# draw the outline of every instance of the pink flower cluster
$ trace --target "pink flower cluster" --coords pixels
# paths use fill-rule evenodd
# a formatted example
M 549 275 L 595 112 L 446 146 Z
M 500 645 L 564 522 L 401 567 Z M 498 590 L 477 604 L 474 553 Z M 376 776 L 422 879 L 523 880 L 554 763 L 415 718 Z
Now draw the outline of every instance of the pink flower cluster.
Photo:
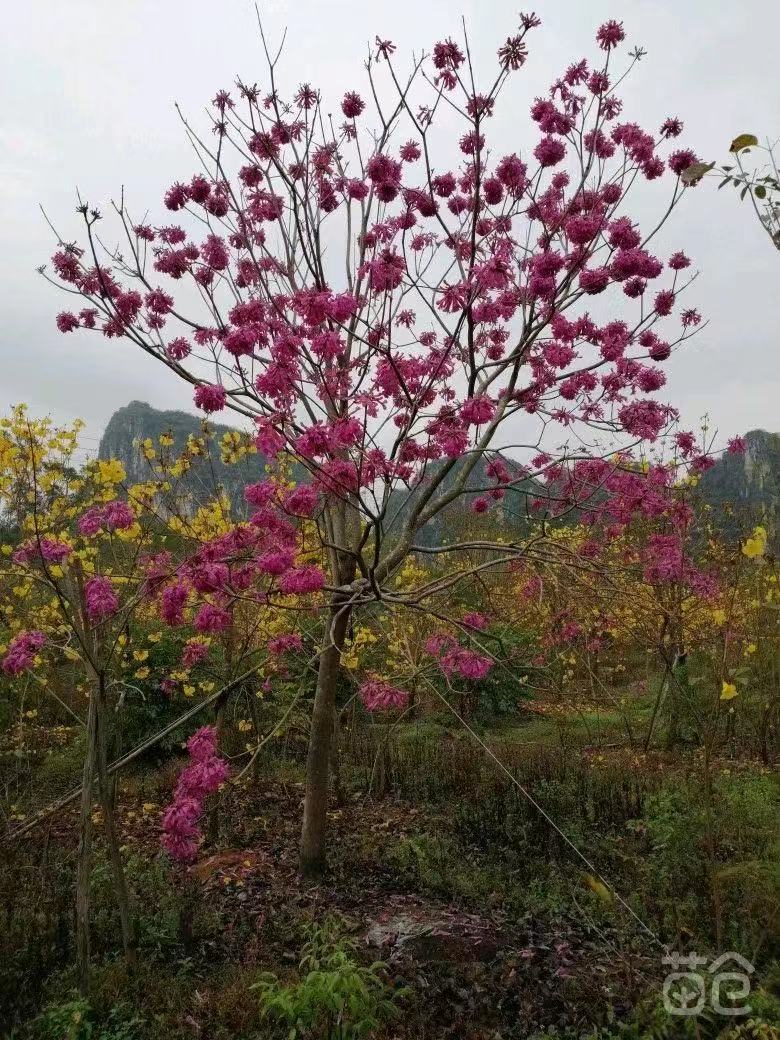
M 34 540 L 30 540 L 20 545 L 13 553 L 12 559 L 15 564 L 25 565 L 43 560 L 47 563 L 60 564 L 72 554 L 72 547 L 66 543 L 47 536 Z
M 291 651 L 301 651 L 303 647 L 302 637 L 297 633 L 290 633 L 281 635 L 271 638 L 268 642 L 268 650 L 270 654 L 278 656 Z
M 119 607 L 119 600 L 110 580 L 103 576 L 94 576 L 86 581 L 84 587 L 84 595 L 87 615 L 90 621 L 97 622 L 103 621 L 115 614 Z
M 45 643 L 45 634 L 39 631 L 33 630 L 17 634 L 10 642 L 7 652 L 2 661 L 2 666 L 4 673 L 10 676 L 16 676 L 31 667 L 36 654 Z
M 135 521 L 135 514 L 128 503 L 120 500 L 114 500 L 102 506 L 95 506 L 91 508 L 79 518 L 78 527 L 80 533 L 88 537 L 94 536 L 103 530 L 125 530 L 131 528 Z
M 361 700 L 366 709 L 371 712 L 380 710 L 403 709 L 407 705 L 409 696 L 407 692 L 397 688 L 386 681 L 378 678 L 370 678 L 363 681 L 360 686 L 358 692 Z
M 309 564 L 296 564 L 297 529 L 293 521 L 295 517 L 309 515 L 319 502 L 319 493 L 312 485 L 302 484 L 281 490 L 273 480 L 264 480 L 245 487 L 245 499 L 254 508 L 249 523 L 238 526 L 228 533 L 201 544 L 193 556 L 177 568 L 155 567 L 154 577 L 146 582 L 149 593 L 159 598 L 161 616 L 170 626 L 181 626 L 185 621 L 185 610 L 189 607 L 193 612 L 192 624 L 202 634 L 216 634 L 226 631 L 232 623 L 232 612 L 236 601 L 249 599 L 264 604 L 274 595 L 307 595 L 320 591 L 324 585 L 324 575 L 319 567 Z
M 455 638 L 445 633 L 440 633 L 429 638 L 425 645 L 426 652 L 435 657 L 442 672 L 449 677 L 456 673 L 466 679 L 477 681 L 484 679 L 491 670 L 493 663 L 491 659 L 459 644 Z
M 179 776 L 172 803 L 163 815 L 161 844 L 171 857 L 181 863 L 190 863 L 196 858 L 201 834 L 200 825 L 206 797 L 216 791 L 229 775 L 229 766 L 217 753 L 217 733 L 215 727 L 205 726 L 200 729 L 189 739 L 187 746 L 191 761 Z
M 224 387 L 217 385 L 202 384 L 196 387 L 194 395 L 194 402 L 196 407 L 200 408 L 207 413 L 213 413 L 225 409 L 227 399 Z
M 668 535 L 658 534 L 651 535 L 643 549 L 643 578 L 648 584 L 657 585 L 674 583 L 684 585 L 694 594 L 704 599 L 710 599 L 718 589 L 714 576 L 699 569 L 686 554 L 681 534 L 676 532 Z
M 182 666 L 185 668 L 192 668 L 202 663 L 208 656 L 209 650 L 209 646 L 205 643 L 199 640 L 190 640 L 185 643 L 182 654 Z

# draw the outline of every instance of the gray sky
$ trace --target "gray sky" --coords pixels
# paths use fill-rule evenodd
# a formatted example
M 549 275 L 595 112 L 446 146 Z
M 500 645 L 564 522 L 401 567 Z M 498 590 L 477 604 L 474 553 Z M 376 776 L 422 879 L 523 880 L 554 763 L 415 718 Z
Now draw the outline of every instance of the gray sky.
M 97 437 L 114 409 L 137 397 L 157 407 L 191 407 L 191 390 L 131 344 L 82 333 L 60 336 L 53 321 L 66 301 L 34 272 L 52 253 L 52 238 L 37 208 L 41 202 L 65 238 L 76 237 L 75 190 L 103 210 L 123 183 L 134 212 L 148 208 L 161 219 L 164 188 L 196 168 L 172 105 L 176 100 L 193 120 L 219 88 L 230 88 L 236 76 L 263 85 L 264 68 L 251 3 L 247 0 L 27 0 L 4 10 L 0 62 L 0 95 L 5 100 L 0 125 L 0 356 L 3 374 L 0 407 L 26 400 L 34 413 L 50 413 L 58 420 L 85 417 L 88 436 Z M 649 51 L 623 90 L 624 116 L 655 130 L 666 116 L 679 115 L 687 125 L 682 140 L 704 158 L 725 161 L 728 145 L 735 134 L 779 135 L 780 81 L 777 71 L 780 7 L 769 0 L 620 0 L 534 0 L 544 24 L 529 37 L 530 61 L 513 79 L 512 102 L 490 140 L 495 152 L 525 149 L 535 141 L 527 106 L 571 61 L 594 54 L 593 32 L 609 16 L 624 20 L 629 46 L 640 44 Z M 685 305 L 696 304 L 711 324 L 666 365 L 669 382 L 661 396 L 677 406 L 690 426 L 707 410 L 723 437 L 757 427 L 780 431 L 780 258 L 735 193 L 706 184 L 689 194 L 663 244 L 666 249 L 684 248 L 702 273 Z M 270 39 L 289 29 L 281 81 L 288 87 L 310 79 L 335 109 L 345 89 L 364 90 L 366 44 L 378 34 L 397 43 L 397 58 L 459 32 L 460 13 L 465 16 L 478 69 L 492 69 L 496 47 L 517 25 L 518 0 L 454 3 L 450 0 L 273 0 L 260 6 Z

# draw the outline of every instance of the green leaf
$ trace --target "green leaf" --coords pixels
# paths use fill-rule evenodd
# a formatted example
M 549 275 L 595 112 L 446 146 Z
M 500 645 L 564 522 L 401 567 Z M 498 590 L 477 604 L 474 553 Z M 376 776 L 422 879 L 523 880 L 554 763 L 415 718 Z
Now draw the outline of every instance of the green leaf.
M 684 169 L 680 175 L 681 182 L 686 185 L 694 185 L 707 173 L 714 168 L 715 164 L 714 162 L 709 163 L 697 162 Z
M 745 133 L 737 136 L 732 142 L 729 150 L 734 154 L 747 148 L 753 147 L 758 145 L 758 139 L 754 134 Z
M 761 185 L 757 185 L 754 190 L 755 196 L 760 199 L 764 199 L 767 193 L 765 186 Z

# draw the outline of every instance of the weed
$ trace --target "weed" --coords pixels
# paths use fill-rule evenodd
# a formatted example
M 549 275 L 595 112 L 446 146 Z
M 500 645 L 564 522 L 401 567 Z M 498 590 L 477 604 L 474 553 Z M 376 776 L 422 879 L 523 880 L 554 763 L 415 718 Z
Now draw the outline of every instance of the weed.
M 384 964 L 380 961 L 368 966 L 358 963 L 356 943 L 339 934 L 336 922 L 327 918 L 322 926 L 312 928 L 302 951 L 297 982 L 283 983 L 275 974 L 264 973 L 251 988 L 258 993 L 262 1015 L 289 1027 L 289 1040 L 308 1037 L 324 1040 L 349 1040 L 370 1035 L 398 1012 L 397 1003 L 405 994 L 400 990 L 392 991 L 383 977 Z

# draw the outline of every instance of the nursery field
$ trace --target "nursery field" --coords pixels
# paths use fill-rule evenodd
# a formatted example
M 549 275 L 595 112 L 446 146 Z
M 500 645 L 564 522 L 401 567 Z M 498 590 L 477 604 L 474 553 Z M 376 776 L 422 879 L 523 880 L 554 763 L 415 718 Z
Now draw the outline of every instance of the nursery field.
M 519 15 L 503 0 L 462 20 L 450 4 L 158 3 L 57 5 L 11 4 L 8 127 L 3 133 L 3 372 L 10 389 L 0 403 L 0 1037 L 38 1040 L 780 1040 L 780 457 L 776 261 L 780 240 L 779 142 L 752 132 L 772 119 L 777 13 L 673 3 L 626 4 L 638 28 L 569 0 Z

